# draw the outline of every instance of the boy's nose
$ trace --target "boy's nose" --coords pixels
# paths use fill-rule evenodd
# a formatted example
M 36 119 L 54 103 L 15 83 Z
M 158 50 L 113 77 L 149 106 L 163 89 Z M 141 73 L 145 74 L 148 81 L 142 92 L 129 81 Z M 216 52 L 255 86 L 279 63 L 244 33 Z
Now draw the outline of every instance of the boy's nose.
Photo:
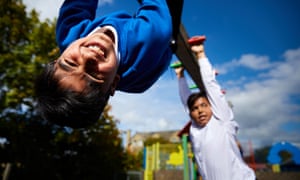
M 199 107 L 198 109 L 198 113 L 201 114 L 203 112 L 203 108 Z

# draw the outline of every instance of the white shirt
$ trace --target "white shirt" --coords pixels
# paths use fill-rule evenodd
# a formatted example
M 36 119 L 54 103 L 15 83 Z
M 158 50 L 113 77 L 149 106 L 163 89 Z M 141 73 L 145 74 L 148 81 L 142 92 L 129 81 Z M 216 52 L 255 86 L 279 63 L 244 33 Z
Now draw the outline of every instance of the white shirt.
M 215 78 L 212 67 L 207 58 L 199 59 L 200 70 L 202 77 L 203 83 L 206 89 L 207 96 L 212 108 L 213 116 L 204 128 L 199 126 L 193 121 L 190 131 L 190 136 L 195 157 L 198 165 L 198 169 L 203 179 L 204 180 L 255 180 L 255 172 L 246 164 L 242 158 L 236 142 L 236 136 L 238 128 L 237 123 L 233 120 L 234 116 L 232 110 L 229 106 L 221 89 Z

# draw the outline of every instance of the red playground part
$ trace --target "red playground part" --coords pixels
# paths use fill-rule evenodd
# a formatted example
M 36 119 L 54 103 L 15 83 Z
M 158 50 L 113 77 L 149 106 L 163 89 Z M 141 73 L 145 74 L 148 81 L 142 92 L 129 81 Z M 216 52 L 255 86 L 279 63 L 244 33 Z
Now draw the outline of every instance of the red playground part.
M 195 45 L 203 43 L 206 39 L 206 36 L 202 35 L 203 36 L 194 36 L 189 39 L 188 42 L 190 45 Z

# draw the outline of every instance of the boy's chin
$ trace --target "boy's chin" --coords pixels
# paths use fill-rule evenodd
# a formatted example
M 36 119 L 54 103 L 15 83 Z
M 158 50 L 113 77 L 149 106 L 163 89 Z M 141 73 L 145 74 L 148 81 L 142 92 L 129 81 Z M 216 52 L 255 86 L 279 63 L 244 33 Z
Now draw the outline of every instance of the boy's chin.
M 209 122 L 205 121 L 204 122 L 202 121 L 198 122 L 200 121 L 196 121 L 196 124 L 201 127 L 207 126 L 205 125 Z

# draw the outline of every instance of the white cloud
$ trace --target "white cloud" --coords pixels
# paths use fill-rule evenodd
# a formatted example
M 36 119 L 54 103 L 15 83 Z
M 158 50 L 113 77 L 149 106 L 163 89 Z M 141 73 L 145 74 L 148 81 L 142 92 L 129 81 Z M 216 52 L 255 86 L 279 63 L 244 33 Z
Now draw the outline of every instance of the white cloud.
M 230 71 L 238 66 L 239 66 L 239 62 L 235 59 L 231 61 L 230 62 L 219 65 L 215 65 L 217 70 L 218 70 L 219 74 L 226 74 Z
M 216 67 L 218 70 L 220 74 L 225 74 L 236 69 L 237 68 L 243 67 L 248 68 L 254 70 L 263 70 L 271 68 L 276 64 L 272 63 L 271 63 L 268 56 L 263 56 L 252 54 L 245 54 L 240 57 L 240 59 L 234 59 L 231 61 L 227 63 L 225 63 L 221 65 L 217 65 Z
M 41 20 L 45 20 L 47 18 L 52 19 L 58 16 L 59 9 L 62 4 L 65 1 L 63 0 L 48 0 L 44 1 L 40 0 L 23 0 L 23 2 L 26 6 L 27 8 L 27 12 L 32 11 L 30 10 L 34 9 L 40 14 L 40 18 Z M 111 0 L 99 0 L 98 5 L 98 6 L 102 6 L 107 4 L 111 4 L 115 1 Z
M 296 49 L 288 50 L 284 53 L 284 58 L 288 60 L 286 61 L 299 61 L 300 57 L 300 48 Z
M 299 99 L 300 91 L 299 92 L 300 84 L 299 74 L 300 62 L 300 49 L 295 50 L 289 50 L 283 55 L 284 59 L 279 63 L 270 64 L 267 60 L 265 64 L 272 68 L 262 73 L 262 78 L 247 83 L 242 86 L 239 86 L 233 87 L 227 90 L 228 100 L 233 101 L 236 120 L 241 124 L 241 129 L 240 136 L 259 140 L 262 142 L 266 142 L 270 143 L 281 140 L 288 140 L 299 143 L 300 139 L 299 140 L 300 132 L 295 137 L 295 132 L 290 132 L 284 131 L 281 127 L 288 122 L 295 121 L 299 122 L 299 111 L 300 109 L 299 102 L 293 102 L 291 96 L 297 96 Z
M 34 9 L 40 14 L 40 18 L 41 20 L 45 20 L 47 18 L 52 19 L 56 17 L 57 17 L 59 9 L 59 8 L 63 2 L 63 0 L 53 0 L 49 1 L 35 0 L 23 0 L 23 2 L 26 6 L 27 7 L 26 11 L 28 12 Z
M 111 114 L 115 116 L 115 118 L 120 119 L 120 128 L 125 129 L 130 129 L 136 131 L 149 131 L 170 130 L 179 129 L 183 127 L 188 120 L 188 116 L 184 111 L 183 107 L 180 103 L 177 86 L 177 82 L 174 78 L 174 80 L 168 81 L 160 80 L 155 84 L 150 89 L 145 92 L 141 94 L 130 94 L 118 92 L 111 98 L 110 103 L 113 108 Z
M 260 70 L 267 69 L 271 67 L 271 64 L 268 57 L 266 56 L 259 56 L 251 54 L 246 54 L 241 57 L 238 64 L 245 67 L 256 70 Z

